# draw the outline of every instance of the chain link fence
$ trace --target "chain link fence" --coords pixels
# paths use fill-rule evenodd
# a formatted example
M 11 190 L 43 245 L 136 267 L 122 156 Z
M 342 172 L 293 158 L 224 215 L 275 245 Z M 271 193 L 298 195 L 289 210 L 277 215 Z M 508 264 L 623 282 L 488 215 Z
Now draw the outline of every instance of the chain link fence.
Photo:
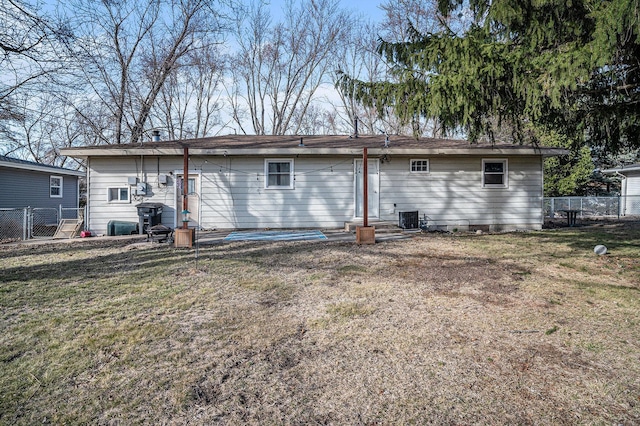
M 84 208 L 64 208 L 60 206 L 59 208 L 33 208 L 29 207 L 14 209 L 0 209 L 0 242 L 8 242 L 20 240 L 26 240 L 34 238 L 49 238 L 53 237 L 61 219 L 84 219 Z
M 580 217 L 615 217 L 640 215 L 640 196 L 607 196 L 605 197 L 545 197 L 543 203 L 543 208 L 545 217 L 553 218 L 565 215 L 567 211 L 577 211 Z
M 54 208 L 35 208 L 31 210 L 31 217 L 30 215 L 31 223 L 31 238 L 42 238 L 53 237 L 57 228 L 59 221 L 59 210 Z
M 8 241 L 23 240 L 30 238 L 29 227 L 29 215 L 27 207 L 22 209 L 0 209 L 0 241 L 4 242 Z

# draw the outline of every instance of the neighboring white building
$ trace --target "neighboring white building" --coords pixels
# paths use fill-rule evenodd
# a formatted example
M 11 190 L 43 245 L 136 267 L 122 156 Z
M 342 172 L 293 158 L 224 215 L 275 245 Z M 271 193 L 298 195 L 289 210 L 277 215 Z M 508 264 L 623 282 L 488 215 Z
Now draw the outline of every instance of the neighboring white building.
M 62 149 L 64 155 L 85 159 L 87 171 L 88 209 L 87 227 L 94 233 L 105 233 L 109 220 L 138 221 L 136 205 L 141 202 L 163 203 L 162 224 L 175 227 L 181 224 L 183 163 L 184 147 L 188 148 L 189 209 L 191 213 L 191 226 L 208 229 L 307 228 L 339 228 L 363 215 L 362 184 L 363 147 L 368 149 L 369 218 L 397 222 L 399 212 L 418 211 L 421 218 L 426 213 L 430 225 L 497 230 L 540 229 L 543 223 L 543 157 L 565 154 L 565 150 L 517 145 L 479 145 L 457 140 L 390 137 L 387 145 L 384 136 L 231 136 L 191 140 L 151 142 L 142 144 L 98 146 Z
M 621 191 L 620 195 L 622 196 L 620 210 L 620 215 L 640 215 L 640 164 L 631 164 L 633 165 L 621 166 L 621 167 L 604 170 L 601 173 L 618 175 L 622 178 L 621 185 Z

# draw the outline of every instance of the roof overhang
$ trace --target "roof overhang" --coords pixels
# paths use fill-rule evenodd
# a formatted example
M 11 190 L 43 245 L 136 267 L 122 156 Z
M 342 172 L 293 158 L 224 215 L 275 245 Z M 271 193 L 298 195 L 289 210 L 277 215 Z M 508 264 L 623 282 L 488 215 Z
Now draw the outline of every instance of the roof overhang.
M 507 147 L 493 146 L 494 147 L 432 148 L 402 148 L 390 147 L 368 148 L 368 155 L 373 156 L 393 155 L 404 156 L 523 156 L 540 156 L 547 157 L 565 155 L 569 154 L 568 150 L 559 148 L 515 147 L 511 146 Z M 281 148 L 189 148 L 189 155 L 214 156 L 362 156 L 362 148 L 339 148 L 299 147 Z M 143 145 L 138 147 L 122 147 L 106 146 L 102 148 L 67 148 L 60 150 L 63 155 L 80 158 L 97 157 L 130 156 L 181 156 L 184 152 L 184 148 L 169 147 L 165 148 L 153 147 L 147 147 Z
M 73 170 L 54 167 L 50 167 L 45 165 L 30 164 L 26 164 L 9 162 L 0 161 L 0 167 L 42 172 L 59 175 L 68 175 L 80 177 L 85 177 L 86 173 L 84 172 Z

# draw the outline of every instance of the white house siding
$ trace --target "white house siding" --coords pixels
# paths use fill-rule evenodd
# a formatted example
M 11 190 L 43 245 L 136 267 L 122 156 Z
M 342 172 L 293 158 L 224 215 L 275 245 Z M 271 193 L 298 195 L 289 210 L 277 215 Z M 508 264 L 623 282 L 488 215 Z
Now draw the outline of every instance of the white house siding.
M 319 228 L 338 227 L 353 218 L 353 164 L 350 158 L 326 158 L 316 157 L 294 158 L 294 189 L 265 189 L 264 176 L 264 165 L 265 157 L 234 157 L 220 158 L 212 157 L 202 164 L 202 226 L 209 229 L 256 228 L 299 228 L 304 227 Z M 293 157 L 267 157 L 267 158 L 288 159 Z
M 626 195 L 624 202 L 624 215 L 640 215 L 640 171 L 629 171 L 624 174 L 626 174 L 626 178 L 624 182 L 625 187 L 622 195 Z
M 167 174 L 178 162 L 160 158 L 161 169 L 158 173 L 158 157 L 138 157 L 91 157 L 88 166 L 87 192 L 88 200 L 88 227 L 94 234 L 106 234 L 108 221 L 117 221 L 138 222 L 137 210 L 135 206 L 141 202 L 158 202 L 167 205 L 162 214 L 162 223 L 173 226 L 174 222 L 174 198 L 173 185 L 159 186 L 157 178 L 158 174 Z M 129 203 L 108 203 L 108 187 L 129 187 L 128 178 L 137 178 L 139 182 L 147 182 L 152 195 L 148 197 L 133 196 L 135 186 L 131 186 L 131 198 Z
M 265 189 L 264 178 L 264 157 L 204 157 L 190 156 L 189 171 L 200 175 L 200 226 L 205 229 L 271 228 L 333 228 L 343 226 L 344 222 L 352 219 L 354 210 L 353 177 L 353 159 L 346 157 L 316 157 L 294 158 L 294 189 Z M 175 180 L 170 175 L 166 185 L 158 184 L 158 175 L 167 175 L 183 169 L 182 157 L 162 157 L 148 156 L 143 159 L 139 157 L 94 157 L 90 160 L 88 185 L 90 228 L 94 233 L 106 233 L 108 221 L 114 220 L 134 222 L 138 221 L 136 205 L 141 202 L 155 202 L 164 204 L 162 223 L 168 226 L 176 226 L 176 211 Z M 128 186 L 128 177 L 137 177 L 139 182 L 146 182 L 148 186 L 148 196 L 132 196 L 130 203 L 111 203 L 107 201 L 107 188 Z M 289 159 L 293 157 L 276 156 L 271 158 Z
M 200 212 L 200 226 L 205 229 L 272 228 L 337 228 L 354 218 L 355 199 L 354 188 L 354 157 L 342 156 L 293 157 L 289 156 L 270 156 L 266 159 L 294 159 L 294 189 L 264 189 L 264 157 L 218 156 L 190 156 L 189 171 L 200 175 Z M 466 225 L 486 227 L 493 230 L 508 229 L 539 229 L 542 225 L 542 174 L 541 157 L 495 157 L 508 160 L 508 189 L 482 189 L 482 159 L 492 157 L 460 156 L 405 157 L 393 156 L 380 164 L 380 219 L 396 222 L 400 211 L 417 211 L 428 216 L 430 224 L 458 227 Z M 136 203 L 155 202 L 165 204 L 161 223 L 174 227 L 177 221 L 174 173 L 183 170 L 183 157 L 130 156 L 126 157 L 92 157 L 88 168 L 89 228 L 94 233 L 106 233 L 108 221 L 114 220 L 138 222 Z M 108 203 L 107 188 L 127 186 L 129 177 L 137 177 L 139 182 L 147 182 L 148 196 L 132 196 L 130 203 Z M 427 174 L 409 172 L 410 158 L 429 159 L 431 171 Z M 159 184 L 159 175 L 168 175 L 167 185 Z
M 543 223 L 542 202 L 542 173 L 541 158 L 536 156 L 522 157 L 494 157 L 508 160 L 508 188 L 482 188 L 482 159 L 489 159 L 493 157 L 461 157 L 449 156 L 445 157 L 433 156 L 418 159 L 429 159 L 430 173 L 410 173 L 409 166 L 410 158 L 394 157 L 380 165 L 381 219 L 398 221 L 398 211 L 419 211 L 420 217 L 426 213 L 430 225 L 445 227 L 486 227 L 492 230 L 527 229 L 540 229 Z
M 640 171 L 638 172 L 628 172 L 626 179 L 626 196 L 640 196 Z

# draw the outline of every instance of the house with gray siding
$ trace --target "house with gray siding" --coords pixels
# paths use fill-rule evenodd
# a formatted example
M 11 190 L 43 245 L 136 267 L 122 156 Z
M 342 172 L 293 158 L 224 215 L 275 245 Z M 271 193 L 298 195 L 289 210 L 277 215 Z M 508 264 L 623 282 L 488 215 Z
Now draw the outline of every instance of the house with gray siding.
M 78 208 L 79 200 L 79 179 L 85 176 L 84 172 L 27 161 L 0 155 L 0 208 L 8 209 L 29 207 L 36 208 Z
M 83 147 L 62 149 L 64 155 L 84 159 L 87 167 L 87 227 L 95 234 L 105 233 L 109 222 L 113 220 L 136 222 L 138 218 L 136 205 L 145 201 L 163 204 L 161 223 L 171 227 L 181 226 L 185 151 L 188 151 L 187 194 L 191 226 L 202 229 L 337 228 L 363 217 L 363 147 L 368 150 L 368 217 L 372 220 L 398 222 L 399 212 L 418 211 L 421 217 L 426 216 L 430 226 L 493 230 L 540 229 L 543 223 L 543 159 L 547 156 L 566 154 L 563 149 L 513 145 L 481 145 L 459 140 L 374 136 L 261 136 L 232 135 L 179 141 L 156 141 L 139 144 Z

